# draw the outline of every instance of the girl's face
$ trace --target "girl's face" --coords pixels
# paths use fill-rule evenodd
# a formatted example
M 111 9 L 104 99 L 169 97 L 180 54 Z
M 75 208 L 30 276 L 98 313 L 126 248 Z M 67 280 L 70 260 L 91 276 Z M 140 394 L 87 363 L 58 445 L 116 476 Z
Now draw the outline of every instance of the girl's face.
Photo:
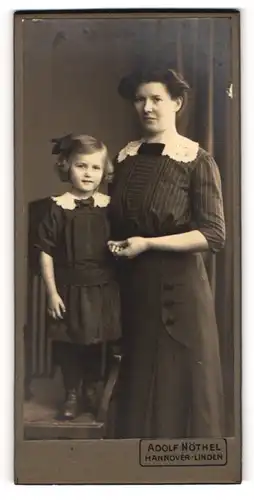
M 181 99 L 172 100 L 165 85 L 159 82 L 142 83 L 137 89 L 134 104 L 136 110 L 142 126 L 146 132 L 155 133 L 161 133 L 167 130 L 171 123 L 175 123 L 176 112 L 180 109 L 182 103 Z
M 99 186 L 102 180 L 104 169 L 104 162 L 105 152 L 101 151 L 89 154 L 77 154 L 73 159 L 70 169 L 70 181 L 75 189 L 81 193 L 91 195 L 94 193 Z

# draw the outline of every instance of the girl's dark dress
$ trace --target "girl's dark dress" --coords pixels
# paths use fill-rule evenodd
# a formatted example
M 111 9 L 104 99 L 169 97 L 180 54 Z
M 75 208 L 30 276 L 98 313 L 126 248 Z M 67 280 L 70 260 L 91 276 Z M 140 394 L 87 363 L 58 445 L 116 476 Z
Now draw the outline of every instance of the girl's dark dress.
M 124 350 L 119 397 L 119 416 L 118 435 L 125 438 L 138 437 L 158 437 L 177 438 L 189 436 L 215 437 L 223 435 L 223 395 L 218 336 L 213 299 L 201 253 L 148 251 L 130 260 L 119 260 L 119 277 L 121 285 Z M 199 147 L 195 160 L 188 162 L 177 161 L 163 154 L 164 144 L 141 145 L 136 155 L 128 155 L 121 161 L 116 163 L 115 176 L 111 192 L 111 203 L 110 214 L 113 231 L 113 239 L 120 240 L 133 236 L 153 237 L 181 233 L 197 228 L 204 234 L 212 250 L 217 251 L 223 246 L 225 235 L 224 220 L 219 170 L 212 157 Z
M 67 208 L 73 201 L 69 192 L 64 195 L 49 201 L 49 208 L 39 227 L 37 245 L 40 249 L 53 257 L 56 284 L 58 292 L 66 307 L 66 312 L 63 320 L 49 320 L 48 334 L 54 340 L 68 342 L 85 345 L 98 344 L 104 341 L 118 340 L 121 331 L 120 320 L 119 293 L 113 270 L 113 259 L 107 248 L 107 242 L 110 236 L 107 215 L 108 208 L 104 206 L 95 206 L 94 197 L 82 201 L 76 200 L 74 208 Z M 102 199 L 104 195 L 99 195 Z

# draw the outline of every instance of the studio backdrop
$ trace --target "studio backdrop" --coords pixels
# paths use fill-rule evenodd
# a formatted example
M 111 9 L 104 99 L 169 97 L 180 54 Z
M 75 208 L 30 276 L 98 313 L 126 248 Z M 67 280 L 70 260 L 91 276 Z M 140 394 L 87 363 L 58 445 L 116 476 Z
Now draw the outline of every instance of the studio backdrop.
M 232 169 L 232 130 L 231 109 L 235 91 L 232 86 L 231 62 L 232 58 L 230 24 L 226 18 L 206 19 L 132 19 L 32 19 L 25 22 L 23 71 L 24 85 L 23 105 L 25 110 L 23 128 L 24 156 L 24 184 L 27 216 L 29 205 L 32 201 L 63 192 L 66 186 L 62 185 L 54 172 L 50 139 L 69 133 L 85 133 L 96 136 L 106 143 L 112 158 L 128 141 L 138 138 L 137 123 L 131 105 L 120 98 L 117 92 L 118 83 L 121 77 L 140 64 L 160 61 L 181 72 L 192 88 L 189 104 L 178 123 L 178 130 L 199 143 L 204 148 L 213 154 L 219 166 L 222 180 L 227 234 L 226 246 L 216 259 L 209 257 L 207 267 L 214 294 L 220 338 L 226 403 L 226 435 L 234 435 L 234 387 L 233 290 L 234 228 L 233 211 L 234 173 Z

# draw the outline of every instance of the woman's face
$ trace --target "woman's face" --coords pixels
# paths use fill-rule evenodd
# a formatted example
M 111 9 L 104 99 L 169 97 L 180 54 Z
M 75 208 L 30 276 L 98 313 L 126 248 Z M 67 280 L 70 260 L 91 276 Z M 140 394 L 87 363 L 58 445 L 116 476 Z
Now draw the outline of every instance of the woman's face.
M 176 112 L 180 109 L 182 103 L 181 99 L 172 100 L 165 85 L 159 82 L 142 83 L 137 89 L 134 104 L 136 110 L 143 128 L 146 132 L 155 133 L 160 133 L 166 131 L 169 126 L 173 123 L 175 123 Z

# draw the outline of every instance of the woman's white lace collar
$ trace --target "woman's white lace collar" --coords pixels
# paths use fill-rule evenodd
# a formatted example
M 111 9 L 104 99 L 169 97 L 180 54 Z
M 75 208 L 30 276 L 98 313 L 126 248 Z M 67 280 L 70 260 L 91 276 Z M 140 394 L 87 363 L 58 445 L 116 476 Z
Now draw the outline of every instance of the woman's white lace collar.
M 161 154 L 165 156 L 169 156 L 170 158 L 180 162 L 188 163 L 195 160 L 198 154 L 199 144 L 185 137 L 179 135 L 175 141 L 170 143 L 166 143 L 163 151 Z M 143 138 L 140 140 L 131 142 L 119 152 L 118 157 L 118 162 L 122 162 L 128 156 L 134 156 L 136 155 L 141 144 L 145 142 Z
M 74 200 L 77 199 L 72 193 L 68 192 L 67 192 L 62 195 L 56 197 L 52 197 L 52 199 L 57 205 L 62 207 L 63 209 L 72 210 L 76 208 L 76 205 Z M 94 201 L 94 206 L 101 207 L 101 208 L 105 207 L 109 204 L 110 198 L 109 196 L 98 192 L 94 193 L 93 197 Z

